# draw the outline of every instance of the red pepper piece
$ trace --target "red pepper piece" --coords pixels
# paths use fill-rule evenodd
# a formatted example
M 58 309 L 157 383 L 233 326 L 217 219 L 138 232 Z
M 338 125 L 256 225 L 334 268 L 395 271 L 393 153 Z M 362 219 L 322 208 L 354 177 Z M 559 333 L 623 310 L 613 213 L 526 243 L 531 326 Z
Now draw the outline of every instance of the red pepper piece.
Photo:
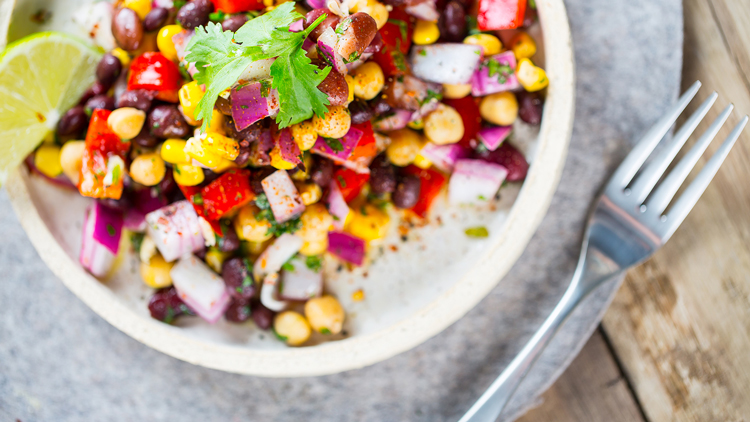
M 250 11 L 261 10 L 265 8 L 265 6 L 261 0 L 211 0 L 217 10 L 220 10 L 228 14 Z
M 489 31 L 510 29 L 514 29 L 523 25 L 527 3 L 527 0 L 479 0 L 479 9 L 477 19 L 478 29 L 481 31 Z
M 86 136 L 85 141 L 87 150 L 93 151 L 97 150 L 104 154 L 105 157 L 113 153 L 120 156 L 124 159 L 126 154 L 130 149 L 131 144 L 129 140 L 121 140 L 112 130 L 106 122 L 112 111 L 101 109 L 95 109 L 92 114 Z
M 344 198 L 347 203 L 352 201 L 358 196 L 365 184 L 369 181 L 370 175 L 368 174 L 360 174 L 348 168 L 339 168 L 334 174 L 333 178 L 337 183 Z
M 205 187 L 201 192 L 205 214 L 209 220 L 218 220 L 228 213 L 239 208 L 255 199 L 255 195 L 251 187 L 249 179 L 251 174 L 249 170 L 239 169 L 231 169 Z
M 476 147 L 476 135 L 481 128 L 482 123 L 482 119 L 476 99 L 470 95 L 463 98 L 457 99 L 444 99 L 443 102 L 456 110 L 461 117 L 464 127 L 464 135 L 458 143 L 465 148 L 472 148 Z
M 107 120 L 112 111 L 101 109 L 95 109 L 92 114 L 86 136 L 78 187 L 80 193 L 84 196 L 96 198 L 105 198 L 120 199 L 123 189 L 123 179 L 126 169 L 120 169 L 120 174 L 110 186 L 105 186 L 104 182 L 108 169 L 108 161 L 111 156 L 118 156 L 124 159 L 131 146 L 130 140 L 122 140 L 110 129 Z
M 419 198 L 415 206 L 411 208 L 414 213 L 423 218 L 426 217 L 430 207 L 446 182 L 447 178 L 443 173 L 433 169 L 422 169 L 411 164 L 403 170 L 406 174 L 410 174 L 418 176 L 421 182 Z
M 411 45 L 412 40 L 414 23 L 412 18 L 406 13 L 402 7 L 397 7 L 390 12 L 388 21 L 379 31 L 383 41 L 383 48 L 378 52 L 373 54 L 373 59 L 382 69 L 386 77 L 396 75 L 406 74 L 408 70 L 406 56 Z
M 204 218 L 211 226 L 214 232 L 221 237 L 223 237 L 221 226 L 218 220 L 211 220 L 206 217 L 203 205 L 203 201 L 201 192 L 202 188 L 198 186 L 185 186 L 177 184 L 180 190 L 188 201 L 192 204 L 198 216 Z
M 130 68 L 130 74 L 128 82 L 128 90 L 133 90 L 142 89 L 154 91 L 178 91 L 181 85 L 182 79 L 178 66 L 161 53 L 155 52 L 146 52 L 132 61 Z
M 377 147 L 371 122 L 368 121 L 364 123 L 353 125 L 351 126 L 363 132 L 363 134 L 352 153 L 348 159 L 350 161 L 356 161 L 360 159 L 369 159 L 377 155 Z

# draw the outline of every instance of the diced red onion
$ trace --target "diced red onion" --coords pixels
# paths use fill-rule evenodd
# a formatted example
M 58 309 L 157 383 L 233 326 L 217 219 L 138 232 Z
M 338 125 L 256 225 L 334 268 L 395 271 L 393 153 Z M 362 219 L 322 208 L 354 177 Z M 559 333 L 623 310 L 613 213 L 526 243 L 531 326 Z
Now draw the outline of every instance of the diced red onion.
M 145 214 L 136 208 L 130 208 L 125 211 L 123 226 L 126 229 L 132 231 L 141 233 L 146 231 L 147 225 L 145 218 Z
M 298 252 L 302 247 L 304 243 L 303 239 L 293 234 L 285 233 L 280 236 L 269 246 L 265 249 L 254 263 L 253 274 L 256 280 L 263 279 L 266 275 L 279 272 L 284 264 Z
M 507 65 L 511 70 L 505 74 L 496 74 L 489 77 L 489 67 L 485 66 L 480 66 L 474 74 L 471 80 L 473 96 L 483 96 L 499 92 L 514 90 L 520 88 L 520 83 L 515 73 L 517 63 L 513 51 L 508 51 L 487 58 L 484 62 L 486 64 L 489 60 L 493 60 L 502 65 Z M 503 77 L 504 81 L 500 82 Z
M 477 133 L 477 137 L 490 151 L 495 151 L 510 134 L 512 130 L 512 126 L 497 126 L 495 127 L 488 127 L 484 128 Z
M 239 86 L 231 89 L 230 99 L 232 111 L 232 116 L 238 131 L 243 130 L 258 121 L 266 117 L 273 117 L 278 113 L 279 105 L 278 92 L 274 89 L 270 89 L 270 82 L 250 82 L 243 86 Z M 268 91 L 265 98 L 263 95 L 263 84 L 267 84 Z
M 106 275 L 112 267 L 118 252 L 123 222 L 122 212 L 107 207 L 101 203 L 97 202 L 86 210 L 83 227 L 82 244 L 79 260 L 83 267 L 99 278 Z
M 348 70 L 344 61 L 343 57 L 336 52 L 335 47 L 338 40 L 338 36 L 332 28 L 327 28 L 319 37 L 317 43 L 320 54 L 329 62 L 335 71 L 343 74 L 347 74 Z
M 167 205 L 167 201 L 163 195 L 155 188 L 144 188 L 135 190 L 135 197 L 134 199 L 135 207 L 144 214 L 144 215 L 159 209 Z
M 436 167 L 440 170 L 449 173 L 453 171 L 456 161 L 469 156 L 469 152 L 465 148 L 458 144 L 439 145 L 429 142 L 424 146 L 420 152 L 420 154 L 429 160 Z
M 350 212 L 350 209 L 343 196 L 339 188 L 337 183 L 331 183 L 329 186 L 329 192 L 326 201 L 329 212 L 333 217 L 333 226 L 338 230 L 343 230 L 347 218 Z
M 186 49 L 194 35 L 194 30 L 183 30 L 172 37 L 172 41 L 174 45 L 178 60 L 183 61 L 188 53 Z
M 363 135 L 363 132 L 357 128 L 351 127 L 350 129 L 344 137 L 330 142 L 339 142 L 342 148 L 340 151 L 334 150 L 326 139 L 322 137 L 318 137 L 316 142 L 312 149 L 312 152 L 319 154 L 338 162 L 346 161 L 351 155 Z
M 285 170 L 278 170 L 261 181 L 261 185 L 269 203 L 275 219 L 279 223 L 283 223 L 296 217 L 304 211 L 305 207 L 294 183 Z
M 304 301 L 321 295 L 323 286 L 323 273 L 314 271 L 307 266 L 305 259 L 298 256 L 288 261 L 294 270 L 284 270 L 281 275 L 283 283 L 279 293 L 280 298 L 287 300 L 300 301 Z
M 283 300 L 279 300 L 274 297 L 278 286 L 280 277 L 278 273 L 275 272 L 270 274 L 263 279 L 263 284 L 261 289 L 260 300 L 262 305 L 275 312 L 279 312 L 283 310 L 287 307 L 287 303 Z
M 152 7 L 155 8 L 161 8 L 170 9 L 175 6 L 174 5 L 173 0 L 153 0 L 152 3 Z
M 387 132 L 402 129 L 407 126 L 411 119 L 413 112 L 402 109 L 393 109 L 389 114 L 384 116 L 379 119 L 374 121 L 373 128 L 378 131 Z
M 439 44 L 420 46 L 413 49 L 411 56 L 412 70 L 414 76 L 426 81 L 448 84 L 468 84 L 481 63 L 483 51 L 481 46 L 456 43 L 443 43 Z
M 204 240 L 197 214 L 192 204 L 186 200 L 182 200 L 147 214 L 146 219 L 148 225 L 147 230 L 148 234 L 154 241 L 160 253 L 167 262 L 171 262 L 185 255 L 201 250 L 204 246 Z
M 303 41 L 302 48 L 305 52 L 308 52 L 313 48 L 317 46 L 316 42 L 312 40 L 308 37 Z
M 347 233 L 341 232 L 328 232 L 328 238 L 329 242 L 328 251 L 343 260 L 359 266 L 363 265 L 365 253 L 366 242 L 362 239 Z
M 172 280 L 181 300 L 207 322 L 213 324 L 224 314 L 231 301 L 224 280 L 210 269 L 203 261 L 192 255 L 185 255 L 172 268 L 170 272 Z
M 325 0 L 306 0 L 307 5 L 311 8 L 314 9 L 325 8 Z
M 293 140 L 290 129 L 286 128 L 279 133 L 278 142 L 281 158 L 285 161 L 296 165 L 302 162 L 300 158 L 301 152 L 297 143 Z
M 378 31 L 368 46 L 364 51 L 364 53 L 375 53 L 379 52 L 382 48 L 384 44 L 381 34 Z
M 424 1 L 417 2 L 411 1 L 405 9 L 407 13 L 421 20 L 434 22 L 438 20 L 439 14 L 436 8 L 436 0 L 422 0 Z
M 289 27 L 289 31 L 292 32 L 301 32 L 304 28 L 304 19 L 299 19 L 291 24 Z
M 475 159 L 462 159 L 457 161 L 449 182 L 449 201 L 453 204 L 478 204 L 486 202 L 494 197 L 508 173 L 506 168 L 497 164 Z

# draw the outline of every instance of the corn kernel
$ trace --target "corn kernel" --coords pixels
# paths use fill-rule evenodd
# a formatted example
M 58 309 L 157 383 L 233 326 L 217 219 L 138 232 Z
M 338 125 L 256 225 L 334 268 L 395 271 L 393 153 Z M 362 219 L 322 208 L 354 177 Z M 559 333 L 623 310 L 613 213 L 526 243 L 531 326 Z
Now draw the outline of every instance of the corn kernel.
M 206 253 L 205 257 L 205 261 L 208 266 L 217 273 L 221 274 L 224 261 L 231 256 L 231 252 L 223 252 L 217 249 L 218 248 L 210 247 Z
M 68 141 L 62 146 L 60 153 L 60 164 L 62 171 L 65 175 L 74 185 L 78 185 L 82 163 L 82 159 L 85 148 L 85 141 Z
M 318 136 L 313 123 L 312 120 L 305 120 L 305 121 L 295 124 L 290 127 L 291 133 L 293 139 L 300 149 L 302 151 L 310 150 L 314 145 L 317 140 Z
M 415 120 L 411 121 L 407 124 L 408 127 L 415 130 L 420 130 L 424 129 L 424 120 L 420 118 L 420 119 Z
M 432 162 L 429 159 L 425 158 L 421 153 L 416 156 L 416 157 L 413 164 L 420 168 L 424 169 L 428 169 L 432 166 Z
M 177 184 L 184 186 L 196 186 L 200 184 L 204 181 L 205 177 L 202 167 L 195 166 L 188 164 L 175 164 L 173 168 L 173 176 Z
M 500 40 L 495 36 L 490 34 L 481 33 L 477 34 L 471 35 L 465 38 L 463 42 L 465 44 L 481 46 L 483 48 L 483 52 L 485 56 L 491 56 L 500 53 L 502 50 L 502 44 Z
M 401 129 L 390 133 L 391 143 L 386 150 L 386 154 L 391 162 L 395 165 L 402 167 L 406 166 L 412 163 L 424 145 L 424 141 L 420 134 L 410 129 Z
M 360 66 L 352 71 L 354 83 L 353 86 L 354 95 L 359 98 L 366 100 L 370 100 L 376 97 L 382 90 L 384 86 L 385 80 L 384 74 L 380 66 L 375 61 L 369 61 Z
M 209 132 L 201 136 L 201 142 L 204 148 L 208 152 L 229 160 L 234 160 L 239 154 L 239 143 L 235 140 L 214 132 Z
M 280 148 L 278 145 L 273 148 L 269 154 L 271 162 L 271 166 L 278 169 L 285 170 L 290 170 L 296 167 L 296 165 L 283 159 L 280 152 Z
M 273 326 L 275 334 L 283 339 L 289 346 L 297 346 L 302 344 L 309 339 L 312 331 L 310 325 L 304 316 L 294 311 L 285 311 L 275 316 Z
M 364 6 L 359 6 L 359 11 L 366 13 L 372 17 L 376 22 L 377 29 L 379 30 L 388 22 L 389 12 L 387 8 L 381 3 L 377 1 L 373 0 L 368 0 Z
M 121 63 L 123 68 L 127 69 L 129 65 L 131 60 L 130 56 L 126 51 L 121 48 L 117 47 L 117 48 L 113 49 L 110 53 L 117 58 L 118 58 Z
M 206 149 L 200 140 L 192 136 L 187 142 L 184 148 L 184 152 L 190 157 L 199 163 L 209 168 L 217 168 L 222 162 L 222 157 L 206 150 Z
M 443 84 L 444 92 L 444 97 L 450 99 L 458 99 L 463 98 L 470 94 L 472 89 L 472 84 L 459 84 L 455 85 L 449 84 Z
M 188 117 L 195 119 L 195 111 L 199 102 L 204 97 L 204 93 L 199 84 L 195 81 L 191 81 L 180 88 L 178 94 L 183 113 Z
M 511 47 L 517 59 L 520 60 L 526 58 L 530 58 L 536 54 L 537 50 L 536 44 L 534 40 L 528 33 L 524 32 L 520 32 L 515 36 L 511 42 Z
M 222 135 L 226 135 L 226 132 L 224 128 L 225 115 L 213 108 L 212 112 L 212 116 L 211 121 L 206 131 L 212 133 L 217 133 Z
M 156 41 L 159 51 L 169 59 L 175 61 L 178 59 L 176 49 L 172 37 L 183 31 L 181 25 L 168 25 L 163 27 L 158 33 Z
M 108 125 L 116 135 L 122 139 L 131 139 L 137 136 L 143 127 L 146 119 L 146 114 L 144 111 L 131 107 L 125 107 L 114 110 L 107 119 Z
M 188 164 L 192 163 L 191 157 L 187 155 L 185 151 L 186 141 L 179 139 L 168 139 L 161 145 L 160 152 L 161 158 L 166 162 L 172 164 Z
M 122 6 L 134 10 L 141 20 L 145 19 L 146 15 L 151 11 L 151 0 L 123 0 Z
M 234 161 L 228 160 L 224 158 L 220 158 L 218 164 L 210 169 L 215 173 L 223 173 L 230 169 L 239 167 L 237 165 Z
M 61 165 L 61 148 L 55 145 L 47 145 L 45 144 L 38 148 L 34 157 L 34 164 L 37 169 L 45 175 L 52 178 L 56 177 L 64 171 Z
M 437 23 L 430 21 L 418 20 L 415 26 L 413 37 L 413 42 L 418 45 L 427 45 L 435 43 L 440 37 L 440 32 Z
M 321 297 L 312 298 L 305 303 L 304 311 L 310 325 L 315 330 L 324 334 L 337 334 L 342 331 L 345 313 L 343 308 L 337 299 L 330 295 L 326 295 Z
M 525 58 L 519 61 L 518 66 L 516 70 L 516 74 L 520 83 L 526 91 L 533 92 L 541 90 L 549 85 L 549 80 L 544 70 L 536 66 L 529 59 Z
M 358 302 L 363 301 L 365 297 L 364 291 L 361 289 L 359 289 L 351 294 L 353 295 L 351 296 L 353 301 Z
M 172 279 L 170 273 L 174 263 L 166 262 L 162 256 L 157 254 L 151 258 L 148 262 L 141 262 L 140 271 L 141 276 L 145 284 L 153 288 L 162 288 L 172 286 Z
M 260 213 L 260 209 L 251 203 L 246 205 L 241 208 L 234 220 L 234 224 L 235 230 L 240 238 L 247 241 L 255 243 L 261 243 L 273 237 L 269 232 L 271 225 L 267 220 L 257 220 L 256 215 Z
M 312 154 L 302 154 L 302 160 L 305 168 L 305 172 L 298 168 L 298 170 L 289 176 L 295 181 L 304 182 L 309 179 L 309 174 L 312 168 L 313 163 Z
M 133 180 L 145 186 L 154 186 L 160 182 L 164 177 L 166 173 L 166 167 L 164 162 L 158 154 L 154 153 L 148 153 L 136 157 L 132 162 L 130 168 L 130 175 Z
M 387 235 L 390 222 L 390 219 L 388 215 L 374 206 L 369 204 L 363 206 L 358 209 L 353 210 L 351 220 L 347 230 L 353 235 L 361 238 L 367 241 L 370 241 L 384 238 Z
M 296 186 L 300 195 L 304 205 L 308 206 L 313 204 L 317 202 L 321 199 L 322 195 L 322 189 L 317 184 L 313 183 L 295 183 Z

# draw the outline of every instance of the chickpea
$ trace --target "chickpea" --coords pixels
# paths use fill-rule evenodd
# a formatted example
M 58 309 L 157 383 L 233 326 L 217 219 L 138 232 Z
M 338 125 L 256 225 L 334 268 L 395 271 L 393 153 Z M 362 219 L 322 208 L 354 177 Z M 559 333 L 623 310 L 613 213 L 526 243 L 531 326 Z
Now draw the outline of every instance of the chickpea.
M 434 143 L 440 145 L 456 143 L 464 136 L 464 128 L 463 121 L 459 113 L 453 108 L 443 104 L 439 104 L 438 108 L 426 117 L 424 123 L 424 132 L 428 139 Z
M 308 120 L 292 125 L 290 129 L 292 137 L 302 152 L 303 151 L 307 151 L 313 147 L 318 137 L 315 127 L 312 120 Z
M 329 213 L 325 206 L 319 203 L 315 203 L 307 207 L 300 218 L 302 227 L 296 234 L 304 240 L 304 244 L 300 251 L 301 255 L 311 256 L 318 255 L 326 251 L 328 244 L 328 229 L 333 223 L 333 218 Z
M 170 271 L 174 264 L 166 262 L 162 256 L 157 254 L 147 262 L 142 260 L 140 267 L 140 274 L 145 284 L 153 288 L 162 288 L 172 286 L 172 280 Z
M 354 85 L 354 95 L 359 98 L 366 100 L 370 100 L 376 97 L 383 89 L 385 80 L 383 71 L 378 64 L 373 61 L 365 63 L 353 71 Z
M 122 139 L 131 139 L 137 136 L 141 131 L 146 119 L 146 113 L 138 109 L 130 107 L 124 107 L 115 110 L 111 113 L 107 120 L 108 125 L 116 135 Z
M 308 322 L 303 315 L 293 311 L 285 311 L 275 316 L 273 327 L 276 334 L 280 337 L 284 338 L 287 344 L 291 346 L 297 346 L 302 344 L 310 338 L 311 332 L 311 328 Z
M 334 106 L 329 108 L 329 110 L 322 118 L 316 115 L 313 117 L 312 122 L 317 133 L 321 136 L 329 138 L 342 138 L 349 130 L 351 126 L 351 118 L 347 107 L 343 106 Z
M 337 299 L 330 295 L 326 295 L 321 297 L 309 299 L 306 303 L 304 309 L 305 314 L 311 327 L 315 330 L 324 334 L 337 334 L 341 332 L 345 316 L 345 312 Z
M 145 186 L 155 186 L 164 178 L 166 171 L 165 163 L 158 153 L 148 153 L 136 157 L 131 164 L 130 171 L 131 178 L 135 181 Z
M 85 148 L 85 141 L 69 141 L 62 146 L 60 154 L 60 164 L 65 175 L 73 184 L 77 185 L 79 180 L 81 167 L 82 167 L 82 159 Z
M 322 191 L 321 187 L 314 183 L 296 183 L 297 188 L 300 195 L 302 199 L 304 205 L 308 206 L 318 202 L 322 196 Z
M 259 220 L 255 217 L 261 210 L 252 204 L 247 204 L 241 208 L 234 220 L 234 226 L 236 231 L 240 238 L 250 242 L 263 242 L 271 238 L 273 236 L 269 232 L 271 225 L 267 220 Z
M 483 119 L 489 122 L 497 125 L 506 126 L 512 125 L 515 121 L 518 115 L 518 103 L 515 95 L 511 92 L 500 92 L 484 97 L 480 104 L 480 113 Z
M 458 99 L 463 98 L 470 94 L 472 89 L 472 84 L 460 84 L 456 85 L 448 84 L 443 84 L 444 92 L 444 97 L 450 99 Z
M 391 162 L 395 165 L 403 167 L 413 163 L 417 155 L 418 155 L 425 143 L 419 133 L 413 130 L 404 128 L 390 133 L 391 142 L 386 150 L 386 154 Z

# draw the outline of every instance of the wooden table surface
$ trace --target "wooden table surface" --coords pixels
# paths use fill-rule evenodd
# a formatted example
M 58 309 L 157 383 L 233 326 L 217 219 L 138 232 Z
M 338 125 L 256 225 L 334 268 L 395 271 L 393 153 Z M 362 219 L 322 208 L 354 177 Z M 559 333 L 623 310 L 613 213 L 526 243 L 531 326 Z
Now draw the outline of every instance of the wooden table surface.
M 562 421 L 750 421 L 750 129 L 745 131 L 711 185 L 671 241 L 649 261 L 629 272 L 622 287 L 604 318 L 602 325 L 567 371 L 543 397 L 542 403 L 522 417 L 523 422 Z M 684 0 L 685 28 L 683 89 L 700 79 L 704 86 L 697 98 L 703 100 L 715 89 L 720 98 L 696 132 L 700 134 L 729 102 L 735 104 L 736 110 L 707 152 L 712 153 L 744 114 L 750 114 L 750 2 L 746 0 Z M 700 102 L 695 100 L 688 111 L 694 110 Z

